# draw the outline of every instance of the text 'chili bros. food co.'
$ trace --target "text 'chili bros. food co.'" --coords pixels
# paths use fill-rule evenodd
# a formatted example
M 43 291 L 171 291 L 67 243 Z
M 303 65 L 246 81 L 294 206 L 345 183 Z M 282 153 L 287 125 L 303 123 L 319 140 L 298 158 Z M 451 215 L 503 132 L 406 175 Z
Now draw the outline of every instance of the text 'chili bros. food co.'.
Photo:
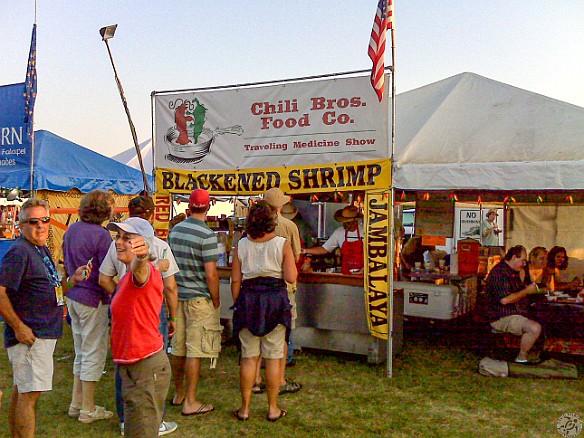
M 154 93 L 155 145 L 155 164 L 157 168 L 192 170 L 212 169 L 217 170 L 270 168 L 280 166 L 300 166 L 325 163 L 376 160 L 388 157 L 388 101 L 380 103 L 372 89 L 368 77 L 352 77 L 251 87 Z

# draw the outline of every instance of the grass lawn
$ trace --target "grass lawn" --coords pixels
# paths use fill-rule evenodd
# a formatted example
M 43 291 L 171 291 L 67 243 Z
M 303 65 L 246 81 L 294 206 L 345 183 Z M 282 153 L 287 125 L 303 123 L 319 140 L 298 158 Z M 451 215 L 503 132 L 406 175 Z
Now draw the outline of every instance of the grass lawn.
M 479 357 L 475 352 L 440 342 L 440 338 L 410 334 L 406 333 L 403 352 L 394 362 L 394 378 L 385 378 L 385 365 L 371 366 L 361 358 L 305 352 L 296 356 L 297 366 L 289 370 L 289 378 L 305 386 L 298 394 L 286 394 L 280 398 L 280 405 L 290 412 L 287 417 L 275 423 L 266 422 L 267 398 L 265 394 L 254 396 L 250 421 L 240 423 L 231 414 L 239 405 L 237 351 L 231 346 L 224 348 L 217 369 L 209 370 L 206 361 L 199 387 L 199 399 L 214 404 L 216 411 L 203 416 L 181 417 L 179 407 L 167 407 L 167 420 L 175 421 L 180 425 L 172 437 L 366 437 L 385 436 L 400 437 L 425 436 L 450 437 L 559 437 L 555 424 L 563 413 L 575 413 L 584 419 L 584 385 L 582 380 L 552 380 L 520 378 L 488 378 L 477 374 Z M 65 335 L 58 344 L 55 356 L 54 391 L 42 395 L 39 401 L 37 427 L 39 437 L 97 437 L 120 436 L 117 418 L 85 425 L 67 416 L 72 381 L 71 370 L 74 355 L 69 327 L 65 324 Z M 0 418 L 0 436 L 8 436 L 7 410 L 12 379 L 11 369 L 5 351 L 0 354 L 0 387 L 4 392 Z M 114 411 L 114 367 L 109 359 L 106 372 L 99 385 L 96 402 Z

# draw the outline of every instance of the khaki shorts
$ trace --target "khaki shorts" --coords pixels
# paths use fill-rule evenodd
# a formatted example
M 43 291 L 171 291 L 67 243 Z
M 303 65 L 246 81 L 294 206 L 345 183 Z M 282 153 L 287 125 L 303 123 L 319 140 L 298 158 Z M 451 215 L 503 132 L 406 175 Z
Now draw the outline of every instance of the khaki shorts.
M 499 331 L 513 334 L 519 336 L 523 335 L 524 332 L 522 328 L 525 322 L 529 319 L 520 315 L 511 315 L 502 318 L 490 324 L 495 329 Z
M 284 352 L 286 329 L 285 325 L 279 324 L 269 333 L 262 337 L 255 336 L 246 328 L 242 329 L 239 334 L 239 338 L 241 342 L 242 352 L 241 354 L 243 358 L 248 358 L 261 356 L 266 359 L 280 359 L 284 357 Z
M 175 356 L 191 358 L 217 358 L 221 349 L 221 335 L 223 327 L 220 324 L 220 313 L 219 309 L 215 309 L 212 301 L 205 298 L 198 298 L 191 300 L 179 300 L 178 311 L 177 329 L 175 334 L 172 339 L 172 354 Z
M 53 355 L 57 340 L 55 339 L 43 339 L 37 338 L 31 347 L 30 346 L 20 343 L 7 349 L 8 357 L 13 369 L 13 380 L 18 389 L 19 393 L 52 391 L 53 365 Z

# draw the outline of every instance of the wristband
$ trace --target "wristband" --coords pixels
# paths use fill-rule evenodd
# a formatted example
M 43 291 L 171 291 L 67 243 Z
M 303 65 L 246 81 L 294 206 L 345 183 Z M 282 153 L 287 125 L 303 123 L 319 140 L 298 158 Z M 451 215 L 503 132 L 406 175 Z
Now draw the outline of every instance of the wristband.
M 178 320 L 178 318 L 176 317 L 169 317 L 168 320 L 169 321 L 173 322 L 177 322 Z
M 143 257 L 137 256 L 137 259 L 140 261 L 146 261 L 148 259 L 148 255 L 147 255 Z
M 75 286 L 70 283 L 70 277 L 67 277 L 66 280 L 67 285 L 69 288 L 73 288 Z

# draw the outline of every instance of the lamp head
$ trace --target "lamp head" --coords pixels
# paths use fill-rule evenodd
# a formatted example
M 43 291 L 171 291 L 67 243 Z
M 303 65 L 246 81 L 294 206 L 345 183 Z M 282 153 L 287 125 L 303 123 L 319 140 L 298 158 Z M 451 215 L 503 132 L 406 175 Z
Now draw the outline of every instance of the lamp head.
M 19 201 L 21 200 L 19 196 L 19 190 L 18 188 L 14 188 L 7 194 L 6 199 L 8 201 L 13 201 L 17 200 Z
M 117 23 L 113 25 L 107 26 L 100 29 L 100 35 L 102 36 L 102 40 L 105 41 L 114 37 L 115 32 L 117 27 Z

